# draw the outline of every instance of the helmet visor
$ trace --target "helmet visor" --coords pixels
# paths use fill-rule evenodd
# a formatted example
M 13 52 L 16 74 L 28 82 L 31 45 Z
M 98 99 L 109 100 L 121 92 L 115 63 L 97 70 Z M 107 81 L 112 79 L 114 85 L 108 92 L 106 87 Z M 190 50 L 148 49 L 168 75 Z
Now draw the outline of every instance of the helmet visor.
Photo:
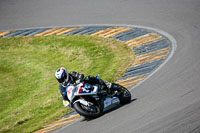
M 66 73 L 63 75 L 65 76 L 59 79 L 57 79 L 59 83 L 63 83 L 65 81 L 67 77 Z
M 57 79 L 59 83 L 63 83 L 64 81 L 64 79 Z

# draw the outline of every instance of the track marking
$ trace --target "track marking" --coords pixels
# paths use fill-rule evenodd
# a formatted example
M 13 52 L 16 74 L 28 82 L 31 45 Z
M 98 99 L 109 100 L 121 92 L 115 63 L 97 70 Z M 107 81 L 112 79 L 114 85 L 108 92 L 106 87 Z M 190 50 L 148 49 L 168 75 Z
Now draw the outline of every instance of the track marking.
M 95 36 L 94 35 L 106 38 L 114 36 L 118 34 L 126 31 L 131 30 L 131 28 L 128 28 L 124 27 L 126 28 L 122 27 L 111 27 L 113 28 L 108 28 L 104 30 L 102 30 L 98 32 L 91 34 L 91 36 Z
M 0 35 L 0 37 L 8 34 L 12 32 L 10 31 L 4 31 L 6 32 L 1 32 Z M 13 32 L 14 32 L 14 31 L 13 30 Z
M 104 35 L 105 38 L 112 37 L 120 33 L 125 32 L 131 30 L 131 28 L 120 28 L 122 29 L 115 30 L 112 32 L 108 34 Z
M 136 47 L 144 45 L 158 41 L 164 38 L 161 37 L 163 36 L 161 36 L 156 33 L 150 33 L 145 35 L 129 40 L 125 42 L 127 45 L 133 48 L 134 47 Z
M 169 48 L 164 48 L 164 49 L 157 51 L 152 52 L 138 56 L 137 56 L 133 65 L 134 66 L 140 65 L 143 64 L 150 62 L 152 62 L 159 59 L 167 57 L 167 56 L 169 52 Z
M 44 36 L 53 35 L 54 35 L 63 31 L 67 29 L 65 28 L 59 28 L 51 32 L 44 35 Z
M 40 33 L 33 35 L 36 36 L 45 36 L 47 34 L 52 32 L 56 30 L 55 28 L 51 29 L 50 29 Z
M 74 27 L 70 28 L 66 28 L 66 30 L 64 30 L 58 33 L 55 34 L 57 35 L 61 35 L 66 33 L 69 32 L 82 28 L 83 27 Z
M 122 80 L 123 81 L 117 82 L 117 83 L 123 86 L 127 86 L 138 83 L 139 82 L 148 76 L 147 75 L 146 73 L 145 75 L 141 75 L 134 79 L 130 80 L 125 79 L 127 80 L 126 81 Z
M 59 29 L 61 28 L 53 28 L 45 31 L 37 34 L 33 36 L 46 36 L 56 34 L 56 35 L 60 35 L 71 31 L 76 30 L 80 28 L 83 28 L 81 27 L 75 27 L 67 29 L 63 28 Z
M 131 81 L 136 80 L 143 77 L 146 77 L 148 75 L 144 74 L 146 75 L 141 75 L 129 78 L 123 80 L 119 80 L 115 82 L 118 83 L 119 83 L 119 84 Z
M 53 123 L 48 125 L 42 129 L 35 132 L 36 133 L 44 133 L 55 130 L 56 129 L 60 128 L 77 120 L 80 118 L 80 115 L 76 114 L 77 115 L 73 115 L 66 118 L 63 118 L 55 122 L 53 122 Z
M 106 34 L 114 29 L 118 28 L 116 27 L 111 27 L 113 28 L 109 28 L 102 30 L 101 30 L 95 33 L 91 34 L 91 36 L 102 36 Z

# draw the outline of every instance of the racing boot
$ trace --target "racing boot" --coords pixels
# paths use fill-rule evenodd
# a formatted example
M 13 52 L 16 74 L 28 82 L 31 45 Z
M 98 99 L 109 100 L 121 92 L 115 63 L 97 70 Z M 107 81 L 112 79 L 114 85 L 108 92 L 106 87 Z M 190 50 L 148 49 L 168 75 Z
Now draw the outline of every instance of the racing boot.
M 106 86 L 106 87 L 108 94 L 111 94 L 112 95 L 115 90 L 113 87 L 113 84 L 107 81 L 103 81 L 105 86 Z
M 106 82 L 107 87 L 110 92 L 110 93 L 114 93 L 115 92 L 116 94 L 116 90 L 118 92 L 120 92 L 121 88 L 121 86 L 119 86 L 119 85 L 114 83 L 110 83 L 106 81 L 107 83 Z
M 101 80 L 103 79 L 98 79 L 100 84 L 104 86 L 105 86 L 105 88 L 109 94 L 112 94 L 116 91 L 120 90 L 119 86 L 116 84 L 111 83 L 107 81 Z
M 107 89 L 111 89 L 112 85 L 113 84 L 107 81 L 103 81 L 107 88 Z

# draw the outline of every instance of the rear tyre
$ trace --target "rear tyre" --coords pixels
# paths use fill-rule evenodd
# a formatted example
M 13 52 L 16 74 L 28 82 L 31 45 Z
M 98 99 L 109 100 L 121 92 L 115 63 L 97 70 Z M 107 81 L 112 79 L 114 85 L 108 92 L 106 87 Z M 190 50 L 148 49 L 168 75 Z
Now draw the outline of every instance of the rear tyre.
M 118 85 L 118 89 L 120 102 L 122 104 L 126 104 L 131 102 L 131 95 L 130 91 L 126 88 L 120 85 L 116 84 L 114 85 Z
M 102 113 L 99 107 L 95 105 L 91 105 L 90 107 L 84 105 L 79 102 L 76 102 L 74 105 L 74 110 L 75 108 L 76 112 L 83 116 L 87 118 L 96 118 L 102 115 Z

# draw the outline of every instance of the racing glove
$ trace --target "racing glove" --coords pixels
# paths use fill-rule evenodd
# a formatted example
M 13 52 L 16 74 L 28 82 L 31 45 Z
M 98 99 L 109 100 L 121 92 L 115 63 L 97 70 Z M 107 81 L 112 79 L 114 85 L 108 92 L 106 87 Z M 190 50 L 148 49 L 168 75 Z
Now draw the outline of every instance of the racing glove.
M 63 100 L 63 104 L 66 108 L 69 104 L 69 101 L 65 100 Z

